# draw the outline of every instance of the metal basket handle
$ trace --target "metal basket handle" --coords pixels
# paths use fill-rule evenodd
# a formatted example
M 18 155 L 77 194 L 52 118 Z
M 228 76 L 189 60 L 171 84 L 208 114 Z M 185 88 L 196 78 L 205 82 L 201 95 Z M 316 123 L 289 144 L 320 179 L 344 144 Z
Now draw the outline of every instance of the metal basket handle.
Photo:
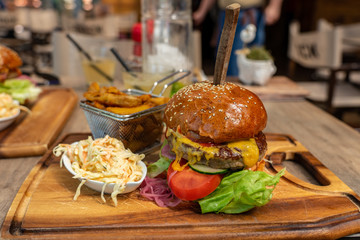
M 185 73 L 184 74 L 168 83 L 164 85 L 163 89 L 162 90 L 159 95 L 159 96 L 163 96 L 162 95 L 169 86 L 180 80 L 189 75 L 190 75 L 191 71 L 189 70 L 180 69 L 176 71 L 161 79 L 155 82 L 154 83 L 149 93 L 152 94 L 152 93 L 157 86 L 158 85 L 168 79 L 178 74 L 183 73 Z

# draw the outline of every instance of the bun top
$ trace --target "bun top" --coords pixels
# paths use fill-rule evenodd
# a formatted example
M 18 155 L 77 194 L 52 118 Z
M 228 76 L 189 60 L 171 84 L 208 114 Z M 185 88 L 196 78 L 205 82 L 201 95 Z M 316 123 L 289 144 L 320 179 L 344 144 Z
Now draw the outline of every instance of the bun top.
M 235 141 L 244 138 L 252 138 L 266 127 L 267 119 L 267 114 L 264 105 L 257 95 L 248 90 L 233 83 L 226 83 L 222 85 L 214 85 L 208 82 L 204 82 L 187 86 L 181 89 L 170 99 L 165 110 L 164 121 L 168 127 L 175 131 L 179 127 L 182 134 L 195 141 L 202 142 L 206 142 L 221 143 Z
M 22 61 L 18 54 L 14 51 L 13 50 L 2 45 L 0 45 L 0 68 L 5 67 L 3 68 L 14 69 L 19 67 L 22 65 Z

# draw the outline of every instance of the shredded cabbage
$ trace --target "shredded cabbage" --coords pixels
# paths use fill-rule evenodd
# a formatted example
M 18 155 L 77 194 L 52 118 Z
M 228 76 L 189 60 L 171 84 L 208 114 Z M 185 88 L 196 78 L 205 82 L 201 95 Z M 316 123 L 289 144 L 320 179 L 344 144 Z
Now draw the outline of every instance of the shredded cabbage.
M 10 95 L 4 93 L 0 93 L 0 118 L 3 118 L 13 116 L 17 114 L 19 110 L 19 105 L 15 103 Z
M 54 156 L 59 156 L 65 153 L 71 161 L 72 167 L 76 174 L 73 178 L 88 180 L 94 180 L 104 182 L 105 184 L 115 183 L 111 197 L 115 205 L 117 205 L 117 195 L 124 191 L 126 183 L 139 181 L 142 176 L 142 169 L 138 162 L 145 158 L 144 154 L 133 154 L 130 150 L 125 148 L 122 142 L 114 138 L 107 136 L 103 138 L 99 138 L 94 140 L 89 135 L 88 139 L 80 141 L 75 144 L 60 144 L 53 149 Z M 82 181 L 79 185 L 76 193 L 74 197 L 75 201 L 80 194 L 80 188 L 86 181 Z M 106 201 L 103 195 L 104 194 L 105 186 L 104 186 L 101 193 L 101 197 L 104 202 Z M 60 166 L 62 166 L 62 161 L 60 161 Z

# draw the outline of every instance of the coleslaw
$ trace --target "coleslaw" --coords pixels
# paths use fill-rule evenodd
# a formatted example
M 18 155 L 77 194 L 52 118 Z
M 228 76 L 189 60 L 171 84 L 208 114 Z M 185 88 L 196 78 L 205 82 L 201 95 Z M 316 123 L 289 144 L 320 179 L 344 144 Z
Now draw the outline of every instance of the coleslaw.
M 78 187 L 74 199 L 75 201 L 80 194 L 80 190 L 83 184 L 85 184 L 86 180 L 94 180 L 104 182 L 101 194 L 101 198 L 105 203 L 104 190 L 107 184 L 111 183 L 115 183 L 111 197 L 116 207 L 117 205 L 117 195 L 124 191 L 125 185 L 129 182 L 135 182 L 140 180 L 143 174 L 142 169 L 138 162 L 145 158 L 144 154 L 135 154 L 131 152 L 131 150 L 125 148 L 122 142 L 117 139 L 107 136 L 103 138 L 99 138 L 94 140 L 89 136 L 87 140 L 82 140 L 73 144 L 60 144 L 53 149 L 54 155 L 58 157 L 63 154 L 66 154 L 70 159 L 72 168 L 76 174 L 73 178 L 81 179 L 81 182 Z M 60 162 L 60 167 L 62 167 L 62 159 Z
M 19 109 L 19 105 L 14 102 L 14 101 L 10 95 L 4 93 L 0 93 L 0 118 L 10 117 L 15 115 L 18 113 Z

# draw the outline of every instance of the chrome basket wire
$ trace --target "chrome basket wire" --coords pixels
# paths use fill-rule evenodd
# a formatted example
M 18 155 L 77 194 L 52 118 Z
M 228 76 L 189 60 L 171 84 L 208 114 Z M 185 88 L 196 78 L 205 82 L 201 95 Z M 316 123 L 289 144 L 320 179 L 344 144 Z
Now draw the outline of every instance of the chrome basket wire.
M 166 104 L 161 105 L 139 112 L 127 115 L 120 115 L 105 110 L 99 109 L 88 104 L 86 100 L 80 100 L 80 106 L 84 111 L 90 129 L 94 138 L 102 138 L 108 135 L 111 137 L 121 140 L 124 144 L 124 146 L 134 152 L 140 153 L 147 153 L 160 146 L 161 142 L 161 136 L 163 128 L 163 115 Z M 190 71 L 180 70 L 156 82 L 149 93 L 135 89 L 129 89 L 121 91 L 129 95 L 138 95 L 151 94 L 152 97 L 160 97 L 166 89 L 170 85 L 189 75 Z M 163 91 L 158 95 L 152 94 L 152 92 L 157 85 L 161 82 L 179 73 L 185 73 L 164 86 Z
M 191 71 L 187 70 L 180 69 L 176 71 L 155 82 L 154 83 L 149 93 L 152 94 L 155 89 L 158 85 L 159 84 L 176 75 L 180 73 L 184 73 L 184 74 L 177 78 L 176 78 L 170 82 L 164 85 L 163 88 L 160 93 L 159 96 L 163 96 L 162 95 L 169 86 L 191 74 Z

